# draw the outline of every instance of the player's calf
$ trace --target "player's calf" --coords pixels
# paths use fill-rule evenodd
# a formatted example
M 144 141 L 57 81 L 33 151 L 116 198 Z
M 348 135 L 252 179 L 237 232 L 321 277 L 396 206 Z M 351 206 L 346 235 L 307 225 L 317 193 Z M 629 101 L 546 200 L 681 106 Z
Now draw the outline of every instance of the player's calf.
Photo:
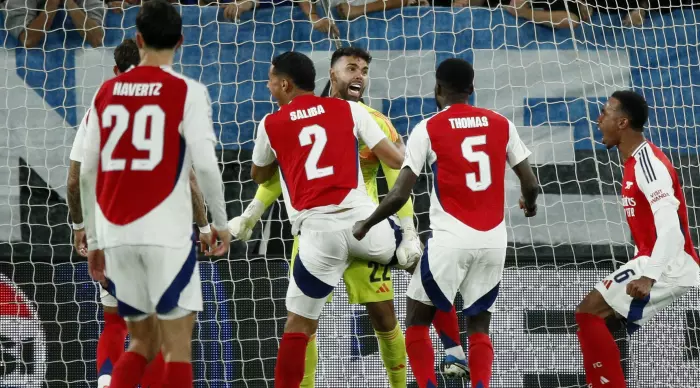
M 139 384 L 144 373 L 148 363 L 155 357 L 159 350 L 158 333 L 157 321 L 154 315 L 144 315 L 126 320 L 130 335 L 130 341 L 128 349 L 120 358 L 114 368 L 110 385 L 110 388 L 132 388 Z
M 626 384 L 622 368 L 620 352 L 610 331 L 605 319 L 615 319 L 616 312 L 608 304 L 598 290 L 593 289 L 579 305 L 576 310 L 575 316 L 578 326 L 577 334 L 582 353 L 587 382 L 593 387 L 624 388 Z
M 191 347 L 193 329 L 196 316 L 194 312 L 177 307 L 166 314 L 159 314 L 159 325 L 162 337 L 162 348 L 163 356 L 167 361 L 165 365 L 163 385 L 167 387 L 178 388 L 191 388 L 193 385 L 193 375 L 191 363 L 192 345 Z
M 386 301 L 367 303 L 366 306 L 370 321 L 375 331 L 379 347 L 379 351 L 389 379 L 390 387 L 397 388 L 406 386 L 406 372 L 407 356 L 404 336 L 395 314 L 393 299 Z
M 491 315 L 490 311 L 483 311 L 467 317 L 467 332 L 469 339 L 469 367 L 468 371 L 470 374 L 472 388 L 488 388 L 490 384 L 494 354 L 493 346 L 489 337 L 489 330 Z
M 435 307 L 423 303 L 407 297 L 406 334 L 406 347 L 410 365 L 413 371 L 417 383 L 420 388 L 433 388 L 437 387 L 437 380 L 434 365 L 434 351 L 431 340 L 429 336 L 429 326 L 433 319 L 436 309 Z
M 315 334 L 318 324 L 318 320 L 307 318 L 289 311 L 285 326 L 284 333 L 279 347 L 275 371 L 275 387 L 280 388 L 298 388 L 304 378 L 305 364 L 305 358 L 307 347 L 310 337 Z

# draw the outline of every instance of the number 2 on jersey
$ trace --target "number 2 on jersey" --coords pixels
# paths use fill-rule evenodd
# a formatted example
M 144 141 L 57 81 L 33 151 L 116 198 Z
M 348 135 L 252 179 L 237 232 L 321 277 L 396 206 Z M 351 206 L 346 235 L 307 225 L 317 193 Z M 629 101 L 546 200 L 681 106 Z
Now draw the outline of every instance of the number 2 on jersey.
M 132 143 L 135 148 L 140 151 L 148 151 L 148 157 L 144 159 L 131 159 L 131 170 L 140 171 L 151 171 L 160 163 L 163 157 L 165 114 L 158 105 L 144 105 L 135 114 L 133 118 Z M 113 158 L 114 151 L 121 138 L 128 129 L 130 118 L 130 112 L 122 105 L 108 105 L 103 112 L 101 122 L 104 127 L 113 127 L 101 153 L 102 171 L 120 171 L 126 169 L 126 160 Z M 150 119 L 150 137 L 146 137 L 148 120 Z
M 305 165 L 305 169 L 308 180 L 311 180 L 328 176 L 333 175 L 334 171 L 333 166 L 324 167 L 320 168 L 318 165 L 319 160 L 327 142 L 326 130 L 320 126 L 315 124 L 313 125 L 304 127 L 299 134 L 299 139 L 301 146 L 305 146 L 312 145 L 311 149 L 307 158 Z
M 463 140 L 461 147 L 463 156 L 469 162 L 477 163 L 479 167 L 479 179 L 476 178 L 476 174 L 472 172 L 466 174 L 466 185 L 473 191 L 485 191 L 492 183 L 490 167 L 490 160 L 488 154 L 482 151 L 474 151 L 472 146 L 485 145 L 486 143 L 486 135 L 477 136 L 467 137 Z

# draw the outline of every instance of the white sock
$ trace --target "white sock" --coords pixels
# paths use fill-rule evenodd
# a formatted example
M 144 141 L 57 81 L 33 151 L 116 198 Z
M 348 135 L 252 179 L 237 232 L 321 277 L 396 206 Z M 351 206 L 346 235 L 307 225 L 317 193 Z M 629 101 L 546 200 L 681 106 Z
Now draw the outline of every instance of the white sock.
M 461 346 L 455 346 L 445 350 L 446 355 L 450 355 L 457 358 L 461 360 L 466 360 L 466 356 Z
M 99 377 L 97 383 L 97 387 L 100 388 L 109 388 L 111 381 L 111 375 L 106 374 Z

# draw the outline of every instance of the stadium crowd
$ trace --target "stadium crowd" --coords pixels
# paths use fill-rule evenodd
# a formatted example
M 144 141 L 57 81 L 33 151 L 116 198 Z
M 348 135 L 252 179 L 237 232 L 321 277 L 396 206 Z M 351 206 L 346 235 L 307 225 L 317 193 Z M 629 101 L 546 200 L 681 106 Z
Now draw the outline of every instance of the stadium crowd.
M 649 11 L 667 12 L 677 7 L 696 6 L 700 0 L 329 0 L 328 5 L 337 12 L 336 17 L 349 20 L 387 10 L 413 6 L 428 6 L 457 8 L 466 7 L 482 7 L 495 8 L 500 7 L 517 18 L 521 18 L 547 27 L 568 29 L 577 27 L 583 22 L 588 22 L 594 12 L 620 13 L 624 19 L 624 24 L 628 26 L 642 26 Z M 120 13 L 127 8 L 139 5 L 141 0 L 3 0 L 2 7 L 7 31 L 26 47 L 36 47 L 40 45 L 46 32 L 50 29 L 57 11 L 63 8 L 81 34 L 92 47 L 101 47 L 104 34 L 102 26 L 106 12 Z M 274 7 L 297 6 L 307 15 L 315 30 L 333 36 L 339 35 L 339 31 L 331 19 L 318 12 L 319 2 L 310 0 L 169 0 L 182 5 L 220 7 L 225 19 L 239 23 L 242 15 L 261 9 Z

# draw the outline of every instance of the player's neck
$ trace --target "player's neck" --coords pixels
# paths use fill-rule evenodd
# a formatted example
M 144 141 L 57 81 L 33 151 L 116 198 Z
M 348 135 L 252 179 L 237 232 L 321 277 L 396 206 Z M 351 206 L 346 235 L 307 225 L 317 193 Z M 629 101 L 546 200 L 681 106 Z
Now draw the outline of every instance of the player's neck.
M 314 95 L 314 92 L 312 91 L 301 91 L 295 93 L 290 96 L 288 104 L 289 103 L 290 103 L 296 98 L 300 96 L 309 96 Z
M 172 50 L 157 50 L 143 49 L 142 53 L 143 53 L 141 62 L 140 62 L 139 66 L 152 66 L 156 67 L 167 66 L 172 66 L 174 53 Z
M 443 109 L 454 105 L 468 105 L 468 101 L 462 100 L 448 100 L 450 101 L 445 101 L 445 103 Z
M 644 136 L 641 132 L 637 133 L 636 132 L 631 134 L 625 138 L 621 139 L 620 144 L 617 146 L 624 162 L 635 152 L 642 143 L 647 142 Z

